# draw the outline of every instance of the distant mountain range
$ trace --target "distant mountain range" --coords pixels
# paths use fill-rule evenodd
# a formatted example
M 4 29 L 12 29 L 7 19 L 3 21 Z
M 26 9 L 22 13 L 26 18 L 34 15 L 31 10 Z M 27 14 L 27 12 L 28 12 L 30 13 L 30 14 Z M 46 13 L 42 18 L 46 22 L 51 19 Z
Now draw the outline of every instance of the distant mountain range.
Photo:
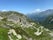
M 51 22 L 50 24 L 48 24 L 53 19 L 53 9 L 49 9 L 41 12 L 38 12 L 38 13 L 31 13 L 31 14 L 27 14 L 28 17 L 34 21 L 39 22 L 41 25 L 44 25 L 46 27 L 47 26 L 47 28 L 49 28 L 49 29 L 53 29 L 53 22 Z M 50 20 L 50 21 L 49 21 Z M 48 22 L 48 23 L 47 22 Z M 52 24 L 51 23 L 52 23 Z M 50 25 L 50 26 L 49 26 Z

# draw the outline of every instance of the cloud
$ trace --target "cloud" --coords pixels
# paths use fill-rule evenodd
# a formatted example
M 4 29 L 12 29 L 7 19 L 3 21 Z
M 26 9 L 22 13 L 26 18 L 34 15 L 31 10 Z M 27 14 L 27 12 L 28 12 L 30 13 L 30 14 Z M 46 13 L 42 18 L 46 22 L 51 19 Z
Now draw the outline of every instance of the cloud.
M 0 10 L 2 12 L 3 12 L 10 11 L 8 10 L 2 9 L 4 10 Z
M 39 9 L 34 10 L 37 12 L 38 12 L 42 11 Z
M 33 10 L 29 13 L 39 13 L 43 11 L 46 11 L 41 9 L 40 9 L 37 9 Z
M 8 11 L 6 10 L 0 10 L 4 12 L 4 11 Z
M 40 9 L 36 9 L 32 12 L 41 12 L 41 10 Z

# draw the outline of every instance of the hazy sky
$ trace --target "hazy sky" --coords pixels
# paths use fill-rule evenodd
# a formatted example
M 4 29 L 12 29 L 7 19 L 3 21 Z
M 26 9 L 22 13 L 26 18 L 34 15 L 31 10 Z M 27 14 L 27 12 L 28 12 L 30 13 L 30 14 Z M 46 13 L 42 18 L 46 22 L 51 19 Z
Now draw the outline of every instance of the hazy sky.
M 24 13 L 28 13 L 36 11 L 39 11 L 49 9 L 53 9 L 53 0 L 0 0 L 0 10 L 4 10 L 2 11 L 7 10 L 13 10 L 18 11 Z

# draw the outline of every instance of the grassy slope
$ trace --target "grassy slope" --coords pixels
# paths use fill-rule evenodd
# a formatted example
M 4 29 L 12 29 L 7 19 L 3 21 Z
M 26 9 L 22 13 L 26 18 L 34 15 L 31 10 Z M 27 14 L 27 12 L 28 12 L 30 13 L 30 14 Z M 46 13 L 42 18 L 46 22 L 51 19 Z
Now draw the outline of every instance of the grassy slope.
M 8 37 L 8 33 L 7 35 L 8 29 L 4 28 L 2 28 L 0 27 L 0 40 L 9 40 Z

